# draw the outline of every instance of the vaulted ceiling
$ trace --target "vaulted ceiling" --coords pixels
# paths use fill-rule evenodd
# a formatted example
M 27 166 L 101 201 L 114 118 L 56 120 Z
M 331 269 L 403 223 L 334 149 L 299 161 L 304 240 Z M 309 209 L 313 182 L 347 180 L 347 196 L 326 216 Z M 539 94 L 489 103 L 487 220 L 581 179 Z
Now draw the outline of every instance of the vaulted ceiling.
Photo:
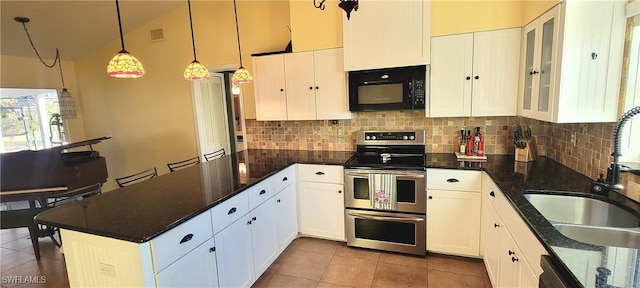
M 0 54 L 4 55 L 25 56 L 35 56 L 22 25 L 13 19 L 18 16 L 27 17 L 31 20 L 27 25 L 28 30 L 37 49 L 43 57 L 52 59 L 55 55 L 55 48 L 59 48 L 62 60 L 73 60 L 83 56 L 89 52 L 119 38 L 115 1 L 90 0 L 78 1 L 54 1 L 0 0 Z M 120 0 L 120 9 L 124 34 L 183 5 L 186 13 L 186 0 L 179 1 L 175 0 L 156 1 L 148 0 Z

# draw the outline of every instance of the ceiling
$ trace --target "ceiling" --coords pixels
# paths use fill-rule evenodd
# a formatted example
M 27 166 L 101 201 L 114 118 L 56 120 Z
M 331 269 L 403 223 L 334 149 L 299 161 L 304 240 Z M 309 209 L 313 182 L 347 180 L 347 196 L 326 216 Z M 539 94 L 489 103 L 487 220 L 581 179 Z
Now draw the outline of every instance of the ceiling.
M 52 0 L 38 1 L 14 0 L 0 0 L 0 54 L 18 56 L 35 56 L 22 25 L 14 20 L 17 16 L 28 17 L 31 21 L 26 24 L 35 46 L 42 57 L 49 59 L 53 59 L 55 55 L 55 49 L 58 47 L 62 60 L 73 60 L 83 56 L 91 51 L 119 38 L 118 26 L 115 1 L 93 0 L 56 1 Z M 167 0 L 163 1 L 149 0 L 120 0 L 119 4 L 124 34 L 154 19 L 184 5 L 186 14 L 186 0 L 181 1 Z

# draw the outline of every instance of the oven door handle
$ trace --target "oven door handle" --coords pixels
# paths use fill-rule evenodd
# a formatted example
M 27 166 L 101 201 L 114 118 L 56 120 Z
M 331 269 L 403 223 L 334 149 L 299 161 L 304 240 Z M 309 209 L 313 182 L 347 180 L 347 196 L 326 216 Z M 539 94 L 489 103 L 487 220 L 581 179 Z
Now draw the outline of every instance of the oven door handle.
M 399 171 L 395 171 L 392 173 L 380 173 L 382 170 L 375 172 L 350 172 L 352 171 L 346 172 L 346 176 L 359 177 L 368 178 L 370 174 L 379 174 L 377 173 L 384 174 L 389 174 L 399 176 L 409 176 L 413 178 L 423 178 L 425 177 L 424 173 L 403 172 Z
M 348 212 L 348 215 L 361 218 L 363 219 L 380 220 L 401 221 L 423 221 L 426 219 L 418 217 L 414 218 L 404 217 L 382 216 L 377 216 L 362 214 L 350 212 Z

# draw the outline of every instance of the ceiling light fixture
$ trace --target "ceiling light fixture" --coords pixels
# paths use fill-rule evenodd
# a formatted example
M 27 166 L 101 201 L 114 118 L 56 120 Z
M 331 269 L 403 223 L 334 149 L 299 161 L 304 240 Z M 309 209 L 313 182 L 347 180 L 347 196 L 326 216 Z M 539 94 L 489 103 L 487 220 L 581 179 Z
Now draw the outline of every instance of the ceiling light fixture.
M 253 79 L 253 77 L 249 71 L 243 67 L 242 60 L 240 40 L 238 21 L 237 11 L 236 0 L 234 0 L 234 9 L 236 29 L 239 55 L 240 59 L 240 67 L 236 70 L 232 76 L 232 82 L 236 84 L 241 84 L 250 83 Z
M 58 63 L 62 86 L 62 90 L 59 94 L 58 101 L 59 99 L 59 105 L 60 115 L 63 120 L 70 119 L 76 119 L 77 115 L 76 116 L 75 102 L 71 95 L 71 94 L 65 86 L 63 74 L 61 64 L 61 58 L 58 50 L 56 47 L 56 53 L 54 61 L 51 65 L 47 64 L 40 55 L 35 46 L 33 42 L 25 24 L 31 21 L 28 17 L 15 17 L 14 20 L 22 24 L 28 38 L 30 44 L 41 63 L 48 68 L 52 68 Z
M 144 76 L 145 72 L 142 63 L 137 60 L 134 56 L 125 49 L 123 34 L 122 30 L 121 19 L 118 0 L 115 0 L 118 20 L 119 29 L 121 44 L 121 50 L 112 58 L 108 64 L 107 69 L 107 74 L 112 77 L 121 78 L 138 78 Z
M 192 42 L 194 60 L 188 65 L 184 72 L 184 76 L 185 80 L 195 81 L 200 80 L 207 80 L 211 78 L 210 74 L 207 68 L 197 61 L 195 44 L 193 28 L 192 19 L 190 0 L 188 0 L 188 5 L 190 25 Z

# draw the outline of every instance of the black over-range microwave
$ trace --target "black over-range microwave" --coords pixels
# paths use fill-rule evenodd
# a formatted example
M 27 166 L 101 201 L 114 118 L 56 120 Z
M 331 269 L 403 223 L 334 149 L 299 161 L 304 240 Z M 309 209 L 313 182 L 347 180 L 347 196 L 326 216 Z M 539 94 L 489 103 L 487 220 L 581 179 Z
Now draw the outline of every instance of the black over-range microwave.
M 428 91 L 428 84 L 427 80 L 428 68 L 426 65 L 416 66 L 356 71 L 352 71 L 348 73 L 349 79 L 349 111 L 376 111 L 393 110 L 424 109 Z

